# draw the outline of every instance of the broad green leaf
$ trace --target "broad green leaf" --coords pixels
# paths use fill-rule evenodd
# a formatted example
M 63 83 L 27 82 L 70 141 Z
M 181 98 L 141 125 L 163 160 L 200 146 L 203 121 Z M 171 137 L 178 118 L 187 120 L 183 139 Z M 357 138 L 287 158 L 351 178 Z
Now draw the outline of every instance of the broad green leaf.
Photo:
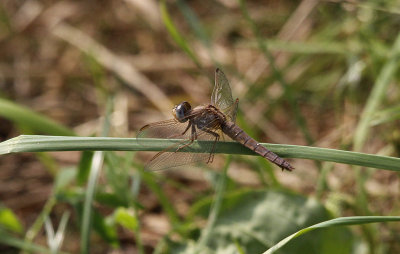
M 137 228 L 138 226 L 138 222 L 134 214 L 134 211 L 132 210 L 120 207 L 121 208 L 117 208 L 114 212 L 114 218 L 115 222 L 130 230 L 134 232 Z
M 93 219 L 93 227 L 98 234 L 109 244 L 114 247 L 116 247 L 119 245 L 117 237 L 117 233 L 115 225 L 114 225 L 106 220 L 96 209 L 92 209 Z
M 97 234 L 105 241 L 109 244 L 114 247 L 116 247 L 119 245 L 117 237 L 117 233 L 115 225 L 104 217 L 97 209 L 93 208 L 92 211 L 91 215 L 92 217 L 92 221 L 90 227 L 94 229 Z M 83 206 L 82 202 L 76 204 L 76 208 L 80 219 L 80 223 L 82 224 L 83 214 Z
M 319 203 L 314 199 L 305 197 L 298 195 L 279 191 L 263 190 L 257 191 L 247 190 L 229 194 L 224 198 L 222 207 L 206 249 L 201 249 L 196 245 L 182 243 L 178 249 L 185 250 L 181 253 L 190 253 L 190 251 L 196 250 L 200 253 L 237 253 L 237 245 L 241 246 L 245 253 L 261 253 L 290 234 L 310 225 L 331 219 L 330 213 Z M 351 232 L 345 228 L 336 227 L 314 232 L 306 235 L 291 242 L 281 249 L 279 253 L 309 253 L 340 254 L 351 253 L 353 238 Z M 190 213 L 205 216 L 210 207 L 210 202 L 206 201 L 194 208 Z M 172 249 L 172 253 L 176 252 Z

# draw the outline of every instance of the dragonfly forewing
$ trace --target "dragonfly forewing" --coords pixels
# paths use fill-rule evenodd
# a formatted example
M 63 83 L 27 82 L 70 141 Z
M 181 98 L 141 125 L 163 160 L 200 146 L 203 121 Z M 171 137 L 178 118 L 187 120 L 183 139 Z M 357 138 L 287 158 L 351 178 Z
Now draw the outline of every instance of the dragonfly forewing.
M 187 139 L 191 136 L 189 131 L 185 131 L 187 127 L 187 124 L 181 123 L 174 119 L 169 120 L 161 121 L 146 125 L 140 129 L 137 135 L 137 139 L 140 145 L 141 143 L 141 139 L 146 138 L 153 138 L 174 139 Z

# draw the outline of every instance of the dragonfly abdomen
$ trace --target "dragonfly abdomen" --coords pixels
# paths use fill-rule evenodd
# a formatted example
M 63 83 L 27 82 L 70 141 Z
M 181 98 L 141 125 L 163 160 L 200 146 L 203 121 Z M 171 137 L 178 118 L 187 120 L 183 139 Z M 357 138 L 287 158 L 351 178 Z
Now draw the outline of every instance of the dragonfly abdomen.
M 246 147 L 252 150 L 263 157 L 282 168 L 290 171 L 294 169 L 288 162 L 277 155 L 260 144 L 252 138 L 245 132 L 233 122 L 227 122 L 222 128 L 223 132 L 231 138 L 237 141 Z

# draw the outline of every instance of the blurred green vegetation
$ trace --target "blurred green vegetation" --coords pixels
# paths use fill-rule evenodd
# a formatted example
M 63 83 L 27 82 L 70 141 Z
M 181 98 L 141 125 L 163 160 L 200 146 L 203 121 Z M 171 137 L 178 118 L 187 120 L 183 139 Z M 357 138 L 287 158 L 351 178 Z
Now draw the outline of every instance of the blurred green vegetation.
M 83 146 L 92 145 L 83 140 L 71 146 L 66 137 L 55 138 L 55 143 L 47 143 L 50 137 L 44 136 L 24 147 L 14 141 L 35 136 L 23 136 L 1 144 L 0 153 L 18 152 L 0 156 L 0 253 L 107 253 L 261 253 L 265 251 L 280 253 L 400 253 L 399 196 L 398 158 L 400 153 L 400 90 L 398 73 L 400 49 L 399 3 L 393 0 L 373 1 L 247 1 L 243 0 L 183 1 L 149 0 L 82 2 L 15 1 L 7 0 L 0 2 L 0 139 L 5 141 L 23 134 L 62 136 L 134 137 L 142 125 L 171 117 L 171 105 L 186 100 L 195 105 L 209 103 L 215 67 L 223 69 L 229 80 L 235 97 L 240 99 L 237 124 L 259 141 L 284 144 L 275 146 L 277 152 L 290 157 L 311 159 L 289 159 L 296 169 L 293 173 L 283 172 L 260 157 L 241 155 L 216 156 L 213 164 L 159 172 L 148 172 L 142 168 L 149 154 L 127 151 L 127 138 L 115 143 L 104 141 L 102 152 L 84 151 Z M 224 148 L 231 152 L 238 148 L 229 144 Z M 321 148 L 337 149 L 357 152 L 326 150 Z M 39 153 L 20 153 L 23 151 L 43 151 Z

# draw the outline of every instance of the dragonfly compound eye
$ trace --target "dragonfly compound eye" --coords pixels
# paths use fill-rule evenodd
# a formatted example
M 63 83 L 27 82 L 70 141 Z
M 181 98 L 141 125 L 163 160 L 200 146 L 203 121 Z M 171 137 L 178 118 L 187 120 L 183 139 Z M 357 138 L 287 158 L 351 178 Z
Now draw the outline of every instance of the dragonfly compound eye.
M 189 119 L 187 117 L 189 113 L 191 110 L 191 105 L 187 102 L 183 102 L 173 108 L 173 114 L 176 119 L 180 122 L 185 122 Z

